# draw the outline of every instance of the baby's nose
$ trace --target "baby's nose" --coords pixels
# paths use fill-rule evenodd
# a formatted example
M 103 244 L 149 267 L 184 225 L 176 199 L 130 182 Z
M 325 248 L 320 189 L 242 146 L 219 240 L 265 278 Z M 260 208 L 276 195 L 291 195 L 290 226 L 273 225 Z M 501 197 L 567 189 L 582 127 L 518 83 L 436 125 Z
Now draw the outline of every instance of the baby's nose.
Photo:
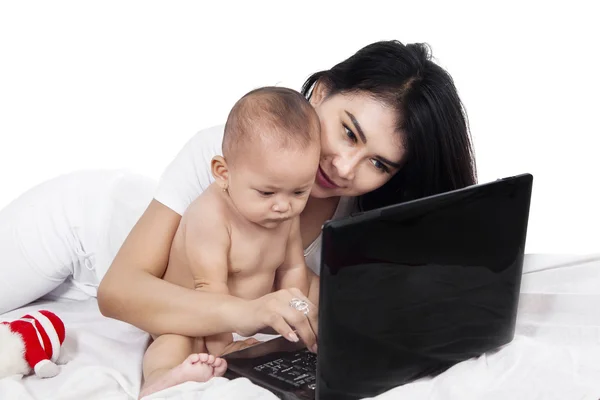
M 279 201 L 274 204 L 272 209 L 276 212 L 283 213 L 287 212 L 289 210 L 290 206 L 289 202 L 283 201 Z

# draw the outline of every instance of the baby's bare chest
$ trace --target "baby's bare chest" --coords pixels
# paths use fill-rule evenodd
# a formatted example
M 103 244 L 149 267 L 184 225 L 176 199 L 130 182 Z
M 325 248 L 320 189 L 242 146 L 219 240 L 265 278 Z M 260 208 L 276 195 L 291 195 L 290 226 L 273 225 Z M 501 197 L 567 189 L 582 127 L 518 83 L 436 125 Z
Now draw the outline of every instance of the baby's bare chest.
M 274 273 L 283 262 L 285 258 L 288 235 L 274 233 L 260 233 L 250 234 L 233 229 L 231 233 L 231 244 L 229 256 L 230 273 L 240 276 L 265 273 Z
M 274 286 L 277 269 L 281 266 L 285 258 L 288 235 L 250 235 L 232 230 L 231 235 L 231 243 L 228 266 L 228 286 L 231 294 L 242 298 L 251 299 L 260 297 L 272 291 Z

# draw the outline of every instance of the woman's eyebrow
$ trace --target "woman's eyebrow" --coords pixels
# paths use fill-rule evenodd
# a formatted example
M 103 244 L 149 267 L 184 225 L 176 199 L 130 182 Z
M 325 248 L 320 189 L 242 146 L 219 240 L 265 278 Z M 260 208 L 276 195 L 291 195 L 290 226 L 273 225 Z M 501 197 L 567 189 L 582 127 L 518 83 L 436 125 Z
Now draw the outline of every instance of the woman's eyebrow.
M 356 129 L 363 143 L 367 144 L 367 139 L 360 125 L 353 114 L 346 110 L 345 111 L 346 113 L 349 117 Z
M 402 165 L 399 163 L 393 162 L 383 157 L 379 156 L 377 157 L 381 160 L 380 161 L 396 169 L 400 169 Z
M 361 139 L 365 144 L 367 143 L 367 139 L 360 125 L 353 114 L 346 110 L 345 111 L 346 113 L 349 117 L 356 129 Z M 377 156 L 383 163 L 387 164 L 391 167 L 396 169 L 400 169 L 402 165 L 399 163 L 393 162 L 381 156 Z

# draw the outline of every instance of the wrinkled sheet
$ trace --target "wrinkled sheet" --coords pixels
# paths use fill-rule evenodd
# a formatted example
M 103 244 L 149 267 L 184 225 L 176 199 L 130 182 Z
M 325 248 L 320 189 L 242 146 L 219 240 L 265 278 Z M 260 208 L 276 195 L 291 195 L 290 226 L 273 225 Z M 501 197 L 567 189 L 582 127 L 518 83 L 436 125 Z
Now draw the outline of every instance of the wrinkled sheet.
M 585 256 L 559 255 L 527 255 L 524 271 L 515 340 L 498 350 L 458 364 L 435 378 L 427 378 L 396 388 L 376 397 L 381 400 L 394 399 L 460 400 L 469 399 L 519 399 L 536 400 L 600 399 L 600 254 Z M 0 316 L 0 320 L 9 320 L 17 318 L 30 310 L 45 308 L 58 313 L 66 323 L 67 333 L 65 349 L 72 361 L 62 367 L 61 374 L 54 378 L 41 380 L 33 376 L 24 378 L 17 376 L 0 380 L 0 399 L 34 400 L 39 399 L 67 400 L 84 399 L 134 399 L 138 396 L 141 379 L 141 359 L 150 339 L 147 334 L 127 324 L 103 317 L 99 312 L 95 299 L 76 301 L 58 298 L 53 300 L 44 300 Z M 145 399 L 199 399 L 203 400 L 232 399 L 276 399 L 274 395 L 243 378 L 232 380 L 216 378 L 206 383 L 189 382 L 154 394 Z

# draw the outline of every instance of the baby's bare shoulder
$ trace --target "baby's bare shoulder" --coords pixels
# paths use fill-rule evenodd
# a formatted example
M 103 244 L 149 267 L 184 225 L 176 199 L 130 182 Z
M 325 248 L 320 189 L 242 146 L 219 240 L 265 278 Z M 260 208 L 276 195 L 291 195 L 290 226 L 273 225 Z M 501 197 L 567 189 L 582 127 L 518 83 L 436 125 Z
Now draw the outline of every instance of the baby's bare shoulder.
M 228 215 L 226 205 L 217 190 L 213 186 L 214 184 L 208 188 L 189 205 L 182 218 L 182 222 L 186 224 L 189 227 L 203 226 L 212 228 L 215 225 L 226 226 L 228 221 Z

